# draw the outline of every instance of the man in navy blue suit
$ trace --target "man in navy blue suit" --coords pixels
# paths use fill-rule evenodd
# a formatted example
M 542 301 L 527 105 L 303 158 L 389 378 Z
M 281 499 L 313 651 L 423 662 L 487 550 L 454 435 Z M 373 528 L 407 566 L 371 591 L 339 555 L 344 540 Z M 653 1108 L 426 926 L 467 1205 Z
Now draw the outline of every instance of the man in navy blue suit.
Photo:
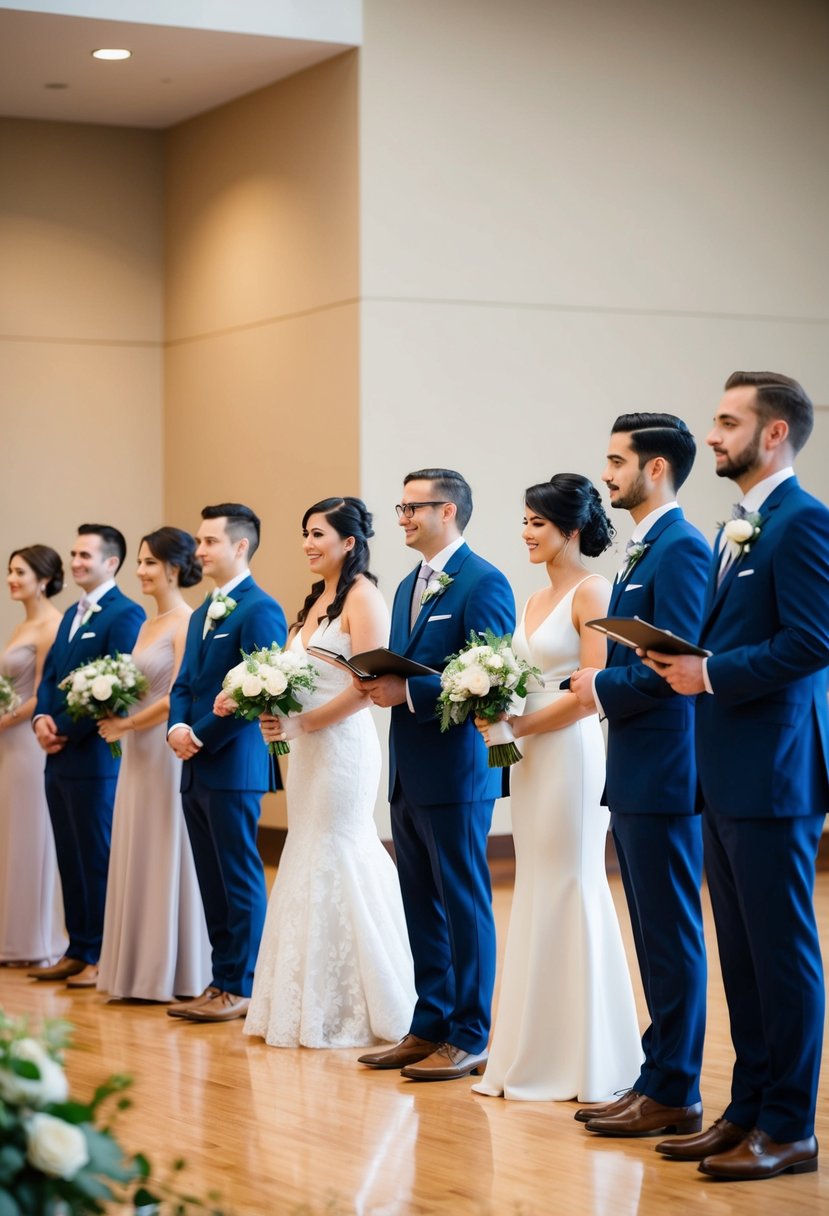
M 702 875 L 702 841 L 693 750 L 694 706 L 643 665 L 631 648 L 611 640 L 605 670 L 583 669 L 571 678 L 571 690 L 585 707 L 597 706 L 609 723 L 605 799 L 612 813 L 612 830 L 629 910 L 650 1023 L 643 1037 L 644 1062 L 630 1089 L 613 1102 L 577 1111 L 575 1118 L 600 1135 L 626 1136 L 699 1129 L 702 1110 L 699 1087 L 705 1020 L 706 960 L 700 894 Z M 635 524 L 624 564 L 616 579 L 607 615 L 639 617 L 695 642 L 699 634 L 711 550 L 702 535 L 686 521 L 675 497 L 692 468 L 697 446 L 684 421 L 667 413 L 633 413 L 620 416 L 613 425 L 604 476 L 613 508 L 628 510 Z
M 707 441 L 715 453 L 717 474 L 737 482 L 743 496 L 715 544 L 700 642 L 713 653 L 706 659 L 649 652 L 645 661 L 679 693 L 697 697 L 696 743 L 706 866 L 735 1054 L 730 1104 L 711 1129 L 687 1141 L 668 1141 L 656 1146 L 669 1156 L 700 1161 L 701 1172 L 725 1180 L 752 1180 L 817 1169 L 818 1150 L 814 1127 L 824 1011 L 823 971 L 813 901 L 815 859 L 829 800 L 829 723 L 826 668 L 829 663 L 829 510 L 800 487 L 791 466 L 813 428 L 813 406 L 801 386 L 789 377 L 769 372 L 736 372 L 729 378 Z
M 249 507 L 232 502 L 203 508 L 197 549 L 205 574 L 215 583 L 215 591 L 191 617 L 181 669 L 171 692 L 168 743 L 182 761 L 182 802 L 212 945 L 213 979 L 207 989 L 197 999 L 170 1007 L 168 1014 L 198 1022 L 224 1022 L 243 1016 L 247 1010 L 266 907 L 266 891 L 263 868 L 256 845 L 262 793 L 275 788 L 273 763 L 256 722 L 213 714 L 213 704 L 227 672 L 240 661 L 240 653 L 286 641 L 286 619 L 280 605 L 256 585 L 247 566 L 260 541 L 260 520 Z
M 118 652 L 130 653 L 146 613 L 140 606 L 122 594 L 114 581 L 126 555 L 126 542 L 120 531 L 108 525 L 82 524 L 71 552 L 71 573 L 84 596 L 65 613 L 44 665 L 33 721 L 34 731 L 46 755 L 45 790 L 54 834 L 69 941 L 65 955 L 56 965 L 30 973 L 39 980 L 65 980 L 70 987 L 95 987 L 101 945 L 115 788 L 120 760 L 113 758 L 91 717 L 73 723 L 67 712 L 65 694 L 57 686 L 72 670 L 93 659 Z
M 471 720 L 442 734 L 435 711 L 441 684 L 437 676 L 418 676 L 407 679 L 389 675 L 373 680 L 366 688 L 374 704 L 392 708 L 390 739 L 390 795 L 393 838 L 414 966 L 417 1001 L 409 1034 L 393 1048 L 360 1056 L 360 1062 L 375 1068 L 397 1068 L 412 1080 L 450 1080 L 481 1070 L 486 1061 L 495 970 L 495 934 L 486 848 L 495 797 L 502 793 L 502 771 L 488 768 L 487 749 Z M 408 546 L 424 559 L 399 585 L 393 605 L 390 648 L 437 670 L 468 641 L 471 632 L 511 633 L 515 624 L 514 597 L 503 574 L 471 551 L 461 535 L 472 513 L 471 489 L 461 474 L 445 469 L 425 469 L 407 475 L 397 514 Z

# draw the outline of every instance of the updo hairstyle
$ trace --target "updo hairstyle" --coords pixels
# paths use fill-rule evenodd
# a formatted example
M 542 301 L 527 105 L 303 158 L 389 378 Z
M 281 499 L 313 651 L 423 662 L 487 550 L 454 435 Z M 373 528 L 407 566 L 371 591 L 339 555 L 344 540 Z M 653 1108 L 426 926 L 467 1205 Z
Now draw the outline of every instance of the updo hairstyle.
M 55 550 L 48 546 L 40 544 L 36 544 L 13 551 L 9 559 L 9 565 L 15 557 L 19 557 L 26 562 L 40 581 L 45 583 L 44 591 L 45 597 L 50 598 L 60 593 L 64 585 L 64 573 L 62 560 L 60 556 Z
M 362 500 L 354 496 L 326 498 L 309 507 L 302 517 L 302 528 L 305 533 L 309 519 L 316 514 L 322 514 L 342 539 L 354 538 L 354 545 L 346 554 L 340 574 L 335 597 L 325 614 L 318 618 L 319 622 L 325 619 L 332 621 L 341 615 L 348 592 L 359 575 L 363 575 L 376 585 L 378 580 L 368 569 L 370 558 L 368 541 L 374 534 L 372 524 L 373 517 Z M 313 584 L 292 628 L 301 628 L 304 623 L 313 604 L 323 592 L 325 584 L 323 579 Z
M 177 573 L 178 586 L 182 588 L 192 587 L 202 581 L 202 564 L 196 556 L 196 540 L 190 533 L 172 526 L 164 526 L 142 537 L 141 544 L 146 543 L 154 558 L 176 569 Z
M 611 546 L 615 531 L 603 507 L 599 492 L 589 479 L 579 474 L 559 473 L 546 482 L 529 487 L 524 496 L 527 507 L 539 516 L 553 523 L 568 538 L 578 531 L 580 538 L 579 547 L 582 554 L 589 557 L 597 557 Z

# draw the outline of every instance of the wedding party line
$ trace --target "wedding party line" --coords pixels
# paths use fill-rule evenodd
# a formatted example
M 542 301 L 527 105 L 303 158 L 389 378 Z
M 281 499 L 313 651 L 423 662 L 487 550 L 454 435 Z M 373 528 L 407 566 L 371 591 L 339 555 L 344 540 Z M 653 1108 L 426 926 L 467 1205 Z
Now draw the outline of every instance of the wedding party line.
M 698 456 L 695 437 L 674 413 L 624 413 L 612 421 L 602 477 L 611 514 L 589 477 L 564 471 L 525 490 L 521 539 L 541 581 L 518 615 L 508 579 L 463 540 L 474 502 L 463 474 L 438 466 L 408 472 L 395 508 L 403 543 L 418 559 L 387 606 L 369 562 L 374 517 L 361 498 L 331 496 L 307 507 L 300 530 L 313 585 L 292 617 L 250 574 L 262 528 L 253 508 L 233 501 L 204 506 L 196 533 L 164 525 L 140 539 L 136 573 L 152 616 L 118 587 L 127 543 L 111 524 L 81 524 L 70 553 L 70 573 L 82 596 L 62 616 L 50 602 L 65 582 L 62 556 L 46 544 L 24 545 L 10 555 L 7 586 L 24 613 L 0 657 L 0 966 L 26 968 L 33 982 L 96 990 L 113 1001 L 161 1002 L 174 1026 L 244 1020 L 244 1033 L 277 1048 L 360 1048 L 363 1070 L 396 1070 L 410 1083 L 476 1079 L 475 1092 L 514 1101 L 577 1101 L 575 1135 L 660 1138 L 655 1150 L 723 1181 L 749 1181 L 818 1169 L 815 1119 L 824 1017 L 823 970 L 813 900 L 815 862 L 829 800 L 829 509 L 799 485 L 793 467 L 813 428 L 813 404 L 798 381 L 777 372 L 734 372 L 726 382 L 705 441 L 716 477 L 732 480 L 741 496 L 710 542 L 685 516 L 677 498 Z M 705 1121 L 700 1086 L 705 1029 L 707 968 L 701 897 L 704 871 L 710 895 L 734 1051 L 731 1103 Z M 510 793 L 516 879 L 494 1028 L 496 948 L 487 842 L 495 800 Z M 276 756 L 286 755 L 287 838 L 269 899 L 256 839 L 263 795 L 283 785 Z M 615 844 L 649 1021 L 641 1033 L 620 929 L 604 866 L 608 830 Z M 382 755 L 371 707 L 389 710 L 389 790 L 394 862 L 373 821 Z M 585 563 L 609 550 L 616 532 L 610 514 L 631 534 L 612 584 Z M 662 641 L 626 644 L 625 620 L 662 629 Z M 214 590 L 192 611 L 182 593 L 206 578 Z M 377 675 L 353 673 L 350 661 L 371 651 Z

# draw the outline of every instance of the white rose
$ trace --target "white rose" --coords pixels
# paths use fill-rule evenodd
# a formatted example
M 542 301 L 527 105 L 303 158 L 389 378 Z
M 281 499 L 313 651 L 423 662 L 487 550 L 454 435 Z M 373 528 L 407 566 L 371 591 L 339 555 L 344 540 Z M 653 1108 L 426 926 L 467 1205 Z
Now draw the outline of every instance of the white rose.
M 214 620 L 220 620 L 225 616 L 227 610 L 223 601 L 217 600 L 212 601 L 208 608 L 207 613 L 208 617 Z
M 284 673 L 274 668 L 269 667 L 264 669 L 262 674 L 265 688 L 270 696 L 277 697 L 281 695 L 287 689 L 288 681 Z
M 745 543 L 753 537 L 755 532 L 755 526 L 746 519 L 735 519 L 727 522 L 724 529 L 726 538 L 736 544 L 740 545 Z
M 486 660 L 486 666 L 492 670 L 499 670 L 503 669 L 505 665 L 503 659 L 499 656 L 494 654 Z
M 479 649 L 471 649 L 460 655 L 458 661 L 462 666 L 467 667 L 473 663 L 477 662 L 479 655 Z
M 484 696 L 490 689 L 490 680 L 485 670 L 479 666 L 469 666 L 463 674 L 459 683 L 460 687 L 466 690 L 473 696 Z
M 41 1105 L 65 1101 L 68 1096 L 68 1085 L 62 1069 L 45 1051 L 39 1043 L 32 1039 L 21 1039 L 12 1044 L 11 1053 L 16 1057 L 34 1064 L 40 1072 L 39 1079 L 25 1078 L 0 1067 L 0 1098 L 13 1104 Z
M 116 677 L 109 675 L 99 675 L 91 682 L 91 692 L 93 697 L 97 700 L 102 702 L 107 700 L 112 696 L 113 687 L 117 682 Z
M 271 662 L 280 669 L 285 672 L 290 673 L 296 672 L 301 665 L 301 660 L 297 655 L 290 651 L 286 651 L 278 655 L 273 655 Z
M 244 696 L 250 698 L 254 698 L 259 696 L 265 687 L 264 683 L 259 673 L 253 673 L 247 672 L 243 678 L 241 684 L 241 690 Z
M 73 677 L 71 686 L 71 690 L 76 693 L 83 693 L 86 689 L 87 679 L 82 672 L 78 672 Z
M 228 691 L 232 691 L 241 688 L 247 669 L 247 665 L 243 662 L 238 665 L 229 671 L 225 677 L 224 686 Z
M 27 1157 L 32 1166 L 44 1173 L 56 1178 L 71 1179 L 90 1160 L 86 1139 L 83 1132 L 79 1127 L 47 1114 L 40 1113 L 32 1116 L 26 1123 L 27 1145 Z

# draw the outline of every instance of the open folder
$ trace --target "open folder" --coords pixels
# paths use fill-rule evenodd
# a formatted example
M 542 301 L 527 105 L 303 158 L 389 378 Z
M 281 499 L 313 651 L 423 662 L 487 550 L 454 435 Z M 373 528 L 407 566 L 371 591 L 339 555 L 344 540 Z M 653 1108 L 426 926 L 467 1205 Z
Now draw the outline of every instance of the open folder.
M 650 650 L 666 654 L 677 655 L 689 654 L 704 657 L 710 656 L 712 652 L 696 645 L 669 631 L 657 627 L 637 617 L 610 617 L 587 621 L 588 626 L 604 633 L 615 641 L 635 649 Z
M 308 645 L 307 653 L 332 665 L 344 668 L 361 680 L 367 680 L 386 675 L 397 675 L 404 678 L 421 675 L 441 675 L 439 671 L 396 653 L 386 648 L 378 648 L 352 656 L 350 659 L 340 653 L 315 645 Z

